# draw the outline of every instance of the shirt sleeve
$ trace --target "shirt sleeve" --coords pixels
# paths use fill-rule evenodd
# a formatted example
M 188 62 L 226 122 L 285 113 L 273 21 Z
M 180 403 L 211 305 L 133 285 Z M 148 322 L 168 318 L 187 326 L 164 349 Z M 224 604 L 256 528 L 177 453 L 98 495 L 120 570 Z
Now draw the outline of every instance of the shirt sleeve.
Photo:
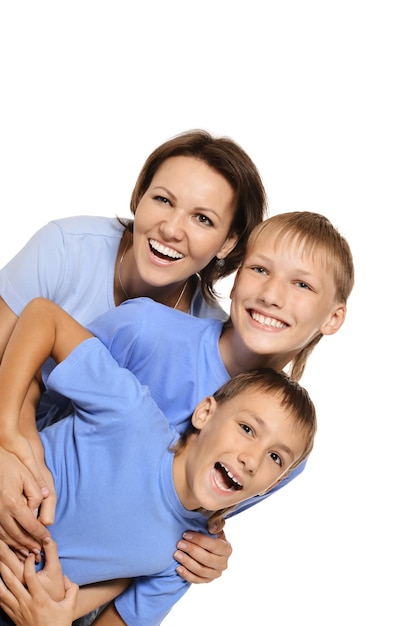
M 115 603 L 116 608 L 123 620 L 131 626 L 159 626 L 175 604 L 181 599 L 191 585 L 185 581 L 175 572 L 175 563 L 170 570 L 161 575 L 135 578 L 126 591 L 116 598 Z
M 148 387 L 142 385 L 130 371 L 120 367 L 100 341 L 95 338 L 90 338 L 81 343 L 71 352 L 69 356 L 52 370 L 45 382 L 47 390 L 58 393 L 70 398 L 78 414 L 90 422 L 98 424 L 102 422 L 103 416 L 112 417 L 115 421 L 119 421 L 140 408 L 144 416 L 152 413 L 154 420 L 158 414 L 162 421 L 166 421 L 150 395 Z
M 56 290 L 63 283 L 65 268 L 65 261 L 67 254 L 64 237 L 60 228 L 54 222 L 50 222 L 38 231 L 7 265 L 0 272 L 0 294 L 16 315 L 20 315 L 26 304 L 34 298 L 40 296 L 57 301 Z

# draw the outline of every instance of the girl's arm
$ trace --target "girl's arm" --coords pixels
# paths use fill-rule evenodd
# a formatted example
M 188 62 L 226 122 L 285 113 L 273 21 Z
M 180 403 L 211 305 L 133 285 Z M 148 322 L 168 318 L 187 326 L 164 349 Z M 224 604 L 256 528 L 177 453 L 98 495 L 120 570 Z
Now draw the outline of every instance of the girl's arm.
M 26 396 L 33 380 L 36 376 L 45 360 L 51 355 L 58 364 L 80 343 L 92 335 L 59 307 L 50 301 L 42 298 L 36 298 L 25 307 L 13 331 L 5 351 L 0 368 L 0 445 L 17 456 L 32 472 L 35 478 L 40 476 L 30 443 L 19 431 L 19 417 Z
M 92 335 L 55 304 L 45 299 L 38 298 L 29 303 L 15 325 L 0 366 L 0 444 L 3 448 L 0 455 L 0 484 L 1 488 L 0 527 L 0 537 L 25 554 L 28 550 L 39 551 L 40 546 L 39 542 L 50 534 L 42 523 L 36 519 L 38 507 L 43 497 L 38 485 L 45 483 L 35 458 L 34 451 L 38 459 L 43 459 L 43 452 L 37 433 L 35 411 L 22 409 L 29 398 L 35 404 L 37 396 L 34 390 L 33 381 L 39 369 L 48 356 L 52 355 L 57 362 L 61 361 L 81 342 Z M 48 508 L 42 512 L 42 521 L 48 522 L 53 516 L 54 500 L 55 496 L 53 491 Z M 23 434 L 29 435 L 30 441 Z M 7 452 L 15 454 L 19 459 L 12 455 Z

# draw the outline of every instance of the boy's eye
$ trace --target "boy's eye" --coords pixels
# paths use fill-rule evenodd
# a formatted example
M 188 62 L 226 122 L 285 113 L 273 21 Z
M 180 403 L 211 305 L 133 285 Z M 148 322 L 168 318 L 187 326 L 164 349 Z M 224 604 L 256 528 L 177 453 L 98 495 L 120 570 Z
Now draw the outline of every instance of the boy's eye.
M 310 286 L 306 283 L 302 281 L 297 281 L 296 284 L 297 285 L 303 289 L 311 290 Z
M 284 465 L 283 464 L 283 462 L 280 456 L 276 453 L 271 453 L 271 456 L 272 460 L 280 466 Z
M 253 431 L 251 427 L 246 424 L 240 424 L 240 426 L 245 433 L 250 435 L 253 434 Z
M 255 266 L 251 268 L 255 273 L 264 274 L 266 273 L 266 269 L 260 266 Z

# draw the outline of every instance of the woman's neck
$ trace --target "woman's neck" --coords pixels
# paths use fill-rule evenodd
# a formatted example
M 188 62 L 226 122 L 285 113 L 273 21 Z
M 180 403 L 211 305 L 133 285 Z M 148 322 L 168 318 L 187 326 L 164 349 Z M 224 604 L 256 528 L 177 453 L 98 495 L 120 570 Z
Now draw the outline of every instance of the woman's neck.
M 183 282 L 172 285 L 157 287 L 150 285 L 144 281 L 138 273 L 132 247 L 132 237 L 130 233 L 126 232 L 122 238 L 117 257 L 114 275 L 114 298 L 117 306 L 126 300 L 139 297 L 148 297 L 160 303 L 184 312 L 188 312 L 190 305 L 196 286 L 194 276 Z

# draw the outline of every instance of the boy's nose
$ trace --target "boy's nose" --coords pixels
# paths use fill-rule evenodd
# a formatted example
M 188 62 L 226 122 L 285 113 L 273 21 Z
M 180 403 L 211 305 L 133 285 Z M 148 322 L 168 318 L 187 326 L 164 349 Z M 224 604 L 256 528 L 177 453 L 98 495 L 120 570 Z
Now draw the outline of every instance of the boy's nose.
M 246 449 L 240 453 L 239 458 L 240 463 L 244 466 L 244 470 L 252 475 L 255 474 L 258 468 L 261 461 L 261 451 L 256 448 L 254 444 L 251 447 Z

